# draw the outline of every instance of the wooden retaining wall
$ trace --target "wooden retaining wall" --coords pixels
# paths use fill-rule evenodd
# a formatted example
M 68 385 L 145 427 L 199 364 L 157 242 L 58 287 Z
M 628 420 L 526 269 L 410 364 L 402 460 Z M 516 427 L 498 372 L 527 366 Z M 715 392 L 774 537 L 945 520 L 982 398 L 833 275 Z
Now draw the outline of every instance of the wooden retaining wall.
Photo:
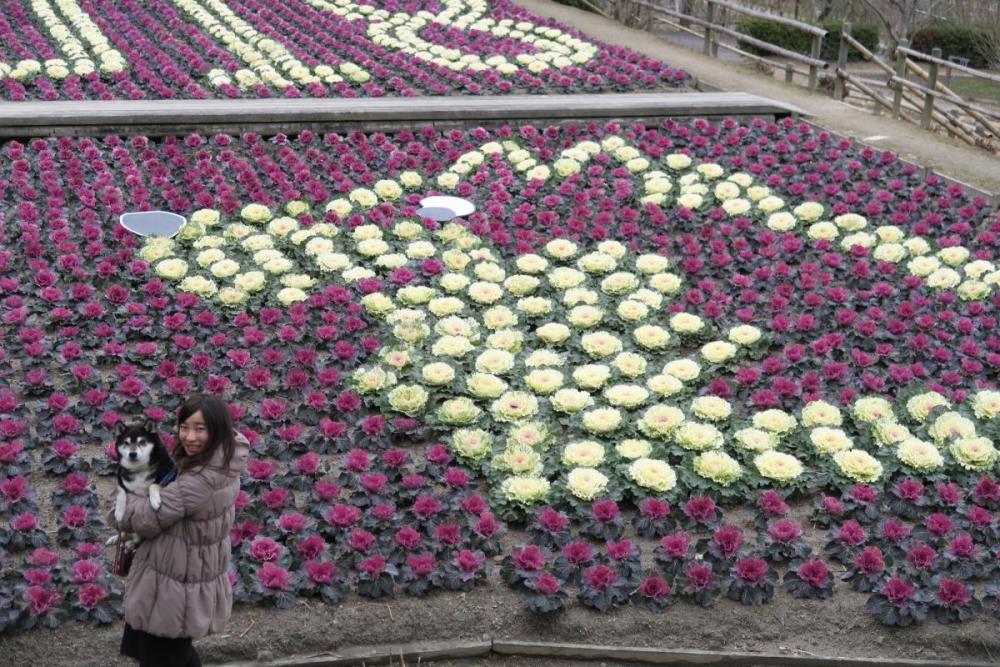
M 203 134 L 257 132 L 262 134 L 293 133 L 308 129 L 319 132 L 358 130 L 366 132 L 387 132 L 424 125 L 447 126 L 478 124 L 484 126 L 523 122 L 557 122 L 570 120 L 651 119 L 696 117 L 775 118 L 806 113 L 793 105 L 745 93 L 712 92 L 654 93 L 456 97 L 436 97 L 344 99 L 282 99 L 115 101 L 72 101 L 0 103 L 0 137 L 97 136 L 105 134 L 160 136 L 198 132 Z
M 274 657 L 265 654 L 257 661 L 222 664 L 218 667 L 339 667 L 387 664 L 432 664 L 436 660 L 468 660 L 468 664 L 478 664 L 475 659 L 505 656 L 517 656 L 525 658 L 556 659 L 584 665 L 592 661 L 601 661 L 605 664 L 644 664 L 731 667 L 779 666 L 790 667 L 956 667 L 959 663 L 952 661 L 908 659 L 823 656 L 803 652 L 775 653 L 756 653 L 665 648 L 574 644 L 499 639 L 487 640 L 449 640 L 375 646 L 348 647 L 327 653 L 306 656 Z M 988 667 L 996 663 L 962 662 L 963 667 Z

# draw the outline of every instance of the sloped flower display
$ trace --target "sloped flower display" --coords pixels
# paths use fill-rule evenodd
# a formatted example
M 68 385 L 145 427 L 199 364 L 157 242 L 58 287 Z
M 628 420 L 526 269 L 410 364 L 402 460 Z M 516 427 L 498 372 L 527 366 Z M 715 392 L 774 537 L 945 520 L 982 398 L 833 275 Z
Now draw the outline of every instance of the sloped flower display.
M 651 89 L 685 85 L 687 74 L 625 49 L 600 43 L 553 21 L 541 19 L 510 3 L 480 0 L 410 1 L 381 7 L 344 0 L 293 0 L 276 4 L 249 0 L 58 1 L 9 2 L 0 25 L 0 98 L 14 101 L 39 100 L 305 97 L 364 97 L 463 94 L 535 93 Z
M 143 138 L 9 142 L 0 161 L 0 318 L 0 546 L 4 548 L 0 622 L 7 626 L 52 626 L 65 616 L 100 623 L 116 617 L 119 594 L 102 560 L 102 476 L 114 470 L 105 449 L 116 422 L 147 418 L 167 433 L 182 396 L 200 389 L 225 396 L 254 451 L 237 505 L 232 580 L 237 599 L 290 607 L 303 596 L 335 604 L 354 592 L 368 598 L 470 590 L 499 573 L 535 612 L 551 613 L 576 602 L 601 611 L 630 604 L 661 612 L 677 599 L 707 607 L 726 597 L 742 604 L 776 604 L 785 596 L 822 599 L 834 592 L 835 561 L 846 567 L 845 586 L 869 596 L 868 610 L 888 624 L 965 621 L 995 608 L 998 414 L 997 226 L 984 203 L 879 153 L 857 150 L 797 124 L 666 123 L 661 128 L 577 126 L 339 136 Z M 140 241 L 114 223 L 114 216 L 131 208 L 176 210 L 188 220 L 176 238 Z M 465 222 L 440 225 L 415 215 L 422 196 L 443 193 L 467 197 L 480 207 Z M 807 526 L 791 519 L 789 502 L 816 498 L 812 522 L 827 532 L 822 551 L 811 549 Z M 729 506 L 752 503 L 755 533 L 734 524 Z M 526 524 L 515 545 L 505 542 L 508 520 Z M 38 497 L 43 475 L 58 483 L 48 497 Z M 651 551 L 656 571 L 643 570 L 642 551 Z
M 248 296 L 241 286 L 263 291 L 269 273 L 282 286 L 274 295 L 282 304 L 304 300 L 318 278 L 294 271 L 304 266 L 360 286 L 366 311 L 392 328 L 392 344 L 383 349 L 381 365 L 361 367 L 354 375 L 355 390 L 373 407 L 408 418 L 428 413 L 427 425 L 449 435 L 452 450 L 466 463 L 480 466 L 505 514 L 513 517 L 553 496 L 569 502 L 588 502 L 599 496 L 670 494 L 678 485 L 678 474 L 667 459 L 682 460 L 680 490 L 711 488 L 715 494 L 745 497 L 747 488 L 777 483 L 789 488 L 816 488 L 828 483 L 881 482 L 897 470 L 924 476 L 951 468 L 955 474 L 988 472 L 996 465 L 997 451 L 990 438 L 978 435 L 996 415 L 997 393 L 989 390 L 974 394 L 969 415 L 951 409 L 951 402 L 937 391 L 914 393 L 905 400 L 906 425 L 886 399 L 874 396 L 855 399 L 847 416 L 827 400 L 809 400 L 798 415 L 763 405 L 752 395 L 750 410 L 735 410 L 716 378 L 766 354 L 767 340 L 762 329 L 744 323 L 721 333 L 707 318 L 673 307 L 665 321 L 649 315 L 666 309 L 683 292 L 683 281 L 662 254 L 633 255 L 624 244 L 606 240 L 587 253 L 566 238 L 547 242 L 541 255 L 529 252 L 509 263 L 456 224 L 430 235 L 416 222 L 400 222 L 387 233 L 373 224 L 354 226 L 349 239 L 336 246 L 337 227 L 324 223 L 301 230 L 291 217 L 273 219 L 269 209 L 253 204 L 241 210 L 244 223 L 227 224 L 218 236 L 195 226 L 185 239 L 212 276 L 188 275 L 188 260 L 175 256 L 175 241 L 152 240 L 140 252 L 160 275 L 206 297 L 218 293 L 222 303 L 242 303 Z M 800 202 L 793 210 L 746 174 L 726 176 L 717 163 L 694 164 L 686 154 L 667 154 L 662 161 L 673 174 L 651 170 L 649 161 L 616 136 L 602 142 L 583 142 L 563 151 L 554 169 L 570 177 L 594 156 L 611 150 L 628 173 L 641 173 L 647 204 L 690 212 L 703 206 L 709 182 L 725 216 L 754 213 L 768 228 L 788 231 L 809 220 L 808 236 L 855 230 L 839 244 L 843 252 L 877 243 L 876 252 L 892 249 L 917 257 L 910 261 L 910 275 L 936 291 L 953 288 L 969 302 L 986 302 L 1000 280 L 1000 274 L 988 260 L 971 260 L 967 249 L 945 246 L 936 253 L 925 239 L 908 238 L 897 226 L 882 226 L 869 235 L 865 217 L 844 213 L 824 223 L 825 208 L 817 202 Z M 513 141 L 463 154 L 438 182 L 485 163 L 512 164 L 534 183 L 555 177 Z M 388 179 L 326 205 L 339 216 L 375 206 L 380 198 L 400 198 L 405 187 Z M 940 267 L 920 279 L 922 258 L 939 267 L 940 257 L 963 271 Z M 220 249 L 235 245 L 253 260 L 233 261 Z M 220 221 L 216 211 L 198 211 L 194 217 L 212 227 Z M 396 291 L 395 298 L 383 291 L 378 270 Z M 230 277 L 234 286 L 218 289 L 213 278 Z M 856 438 L 840 428 L 849 417 Z M 878 458 L 859 443 L 877 444 Z M 252 224 L 267 225 L 267 234 L 255 233 Z M 285 254 L 274 244 L 287 235 Z M 695 354 L 677 355 L 676 349 L 698 350 Z M 257 270 L 236 273 L 249 262 Z M 937 283 L 947 273 L 949 285 Z

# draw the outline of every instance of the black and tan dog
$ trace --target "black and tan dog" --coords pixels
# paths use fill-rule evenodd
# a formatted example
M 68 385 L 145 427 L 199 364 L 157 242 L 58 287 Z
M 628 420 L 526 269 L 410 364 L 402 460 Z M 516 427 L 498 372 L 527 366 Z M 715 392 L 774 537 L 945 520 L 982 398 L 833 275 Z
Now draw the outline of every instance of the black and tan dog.
M 144 424 L 127 426 L 120 422 L 116 428 L 115 447 L 118 459 L 117 473 L 118 487 L 114 515 L 117 522 L 124 517 L 128 493 L 149 497 L 152 508 L 157 511 L 161 504 L 160 489 L 176 477 L 176 467 L 160 438 L 153 423 L 148 421 Z M 130 548 L 135 548 L 141 540 L 137 536 L 131 536 L 128 540 Z M 108 540 L 109 545 L 115 543 L 119 539 L 117 535 Z

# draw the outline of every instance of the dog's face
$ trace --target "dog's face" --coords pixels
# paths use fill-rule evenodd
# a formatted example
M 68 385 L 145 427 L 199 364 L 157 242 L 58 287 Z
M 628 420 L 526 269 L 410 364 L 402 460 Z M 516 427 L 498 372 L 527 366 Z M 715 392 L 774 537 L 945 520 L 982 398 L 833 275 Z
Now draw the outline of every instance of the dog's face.
M 120 425 L 116 433 L 116 448 L 118 456 L 119 465 L 130 470 L 142 469 L 150 466 L 162 446 L 155 430 L 148 424 L 127 426 Z

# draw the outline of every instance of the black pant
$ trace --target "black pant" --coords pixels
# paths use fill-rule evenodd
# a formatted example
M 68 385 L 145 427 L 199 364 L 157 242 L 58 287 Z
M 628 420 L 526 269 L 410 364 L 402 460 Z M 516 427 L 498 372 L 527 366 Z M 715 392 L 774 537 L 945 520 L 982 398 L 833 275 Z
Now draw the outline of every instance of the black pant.
M 139 660 L 139 667 L 202 667 L 199 654 L 193 646 L 191 638 L 167 638 L 151 634 L 141 630 L 136 630 L 126 623 L 120 649 L 120 654 Z

